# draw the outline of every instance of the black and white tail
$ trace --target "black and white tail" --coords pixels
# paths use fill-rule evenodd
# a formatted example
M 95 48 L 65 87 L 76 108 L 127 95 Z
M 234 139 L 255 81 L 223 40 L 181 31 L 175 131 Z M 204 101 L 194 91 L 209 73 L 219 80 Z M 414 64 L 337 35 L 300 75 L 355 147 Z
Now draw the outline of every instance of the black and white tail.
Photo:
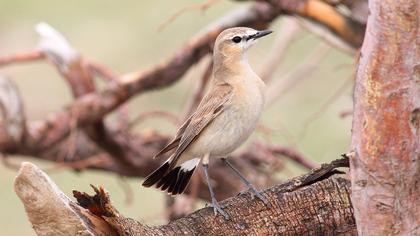
M 157 188 L 167 192 L 173 195 L 179 194 L 183 193 L 190 180 L 193 173 L 200 161 L 200 158 L 195 158 L 182 163 L 181 165 L 176 165 L 170 169 L 171 165 L 172 158 L 170 158 L 153 172 L 148 176 L 146 178 L 142 185 L 146 187 L 150 187 L 154 185 Z

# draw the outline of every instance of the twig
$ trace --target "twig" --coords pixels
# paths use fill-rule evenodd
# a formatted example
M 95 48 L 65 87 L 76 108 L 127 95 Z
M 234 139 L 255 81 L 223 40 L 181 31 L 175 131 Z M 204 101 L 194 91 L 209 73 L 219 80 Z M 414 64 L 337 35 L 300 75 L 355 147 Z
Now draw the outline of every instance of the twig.
M 9 65 L 13 63 L 19 63 L 33 61 L 44 59 L 45 57 L 44 53 L 39 50 L 36 50 L 32 51 L 20 53 L 17 53 L 12 55 L 6 56 L 1 56 L 0 59 L 0 66 L 4 66 Z

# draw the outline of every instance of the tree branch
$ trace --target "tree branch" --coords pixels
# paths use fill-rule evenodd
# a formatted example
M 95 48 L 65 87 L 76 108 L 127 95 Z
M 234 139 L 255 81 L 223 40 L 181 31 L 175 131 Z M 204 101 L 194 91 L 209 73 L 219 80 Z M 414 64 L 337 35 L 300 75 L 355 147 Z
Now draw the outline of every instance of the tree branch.
M 29 218 L 37 233 L 42 235 L 48 232 L 58 235 L 63 232 L 84 232 L 89 235 L 145 235 L 218 235 L 222 233 L 228 235 L 248 235 L 253 234 L 260 235 L 276 233 L 285 235 L 289 234 L 298 235 L 309 234 L 317 232 L 324 235 L 356 235 L 354 218 L 349 196 L 349 181 L 333 175 L 338 172 L 336 168 L 348 165 L 348 160 L 342 159 L 313 170 L 309 173 L 295 178 L 283 184 L 272 187 L 263 192 L 273 207 L 268 208 L 256 199 L 252 199 L 247 195 L 240 195 L 226 200 L 221 203 L 225 207 L 225 211 L 231 216 L 231 220 L 227 221 L 220 215 L 215 216 L 211 208 L 204 208 L 184 217 L 161 226 L 149 226 L 126 217 L 119 213 L 111 203 L 108 195 L 103 188 L 93 187 L 96 193 L 93 197 L 85 193 L 74 191 L 78 204 L 69 200 L 40 169 L 29 163 L 24 163 L 15 181 L 15 190 L 24 204 Z M 53 217 L 64 214 L 64 217 Z
M 339 12 L 336 7 L 324 1 L 318 0 L 275 0 L 273 1 L 268 1 L 276 8 L 281 9 L 286 13 L 296 15 L 315 22 L 319 25 L 328 28 L 334 35 L 347 44 L 355 49 L 359 48 L 363 41 L 365 25 Z

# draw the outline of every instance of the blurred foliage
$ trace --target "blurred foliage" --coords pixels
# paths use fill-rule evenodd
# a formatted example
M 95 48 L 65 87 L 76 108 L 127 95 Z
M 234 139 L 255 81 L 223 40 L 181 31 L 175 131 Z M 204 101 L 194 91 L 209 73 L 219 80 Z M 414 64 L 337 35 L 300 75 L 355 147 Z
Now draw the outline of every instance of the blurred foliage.
M 45 21 L 63 33 L 72 44 L 87 58 L 101 62 L 120 73 L 128 72 L 155 64 L 170 55 L 190 37 L 227 12 L 245 4 L 226 1 L 219 1 L 204 12 L 198 10 L 186 12 L 169 25 L 161 32 L 157 32 L 159 25 L 166 20 L 178 9 L 198 1 L 179 0 L 175 1 L 136 1 L 132 0 L 120 2 L 108 0 L 74 1 L 56 1 L 0 0 L 0 55 L 20 52 L 34 48 L 38 39 L 32 27 L 38 22 Z M 351 79 L 353 68 L 353 59 L 347 55 L 333 49 L 311 75 L 292 89 L 283 97 L 265 111 L 262 123 L 274 131 L 269 137 L 269 141 L 286 145 L 295 145 L 301 152 L 319 162 L 324 162 L 332 159 L 347 151 L 350 138 L 351 118 L 341 119 L 338 112 L 352 108 L 350 82 L 344 93 L 334 98 L 332 104 L 322 111 L 316 119 L 308 121 L 314 112 L 318 111 L 346 80 Z M 134 198 L 133 204 L 125 204 L 125 194 L 118 176 L 101 172 L 84 172 L 78 173 L 63 170 L 49 173 L 54 181 L 70 196 L 72 188 L 90 192 L 89 184 L 100 184 L 109 190 L 117 208 L 127 216 L 153 223 L 160 223 L 164 210 L 163 194 L 153 189 L 141 188 L 139 179 L 127 179 Z M 0 68 L 0 73 L 10 76 L 17 84 L 22 93 L 28 118 L 35 121 L 73 101 L 68 87 L 51 65 L 41 62 L 27 64 Z M 206 63 L 201 62 L 190 70 L 183 80 L 169 88 L 144 94 L 131 100 L 129 104 L 131 116 L 153 109 L 163 109 L 182 116 L 189 97 L 203 71 Z M 26 218 L 23 207 L 13 191 L 13 181 L 16 171 L 0 165 L 0 210 L 0 235 L 35 235 Z M 273 80 L 279 79 L 301 62 L 320 41 L 309 33 L 304 33 L 288 50 L 286 58 L 275 74 Z M 250 53 L 250 62 L 257 72 L 260 69 L 267 53 L 271 48 L 275 37 L 270 37 L 261 41 Z M 144 122 L 135 128 L 135 132 L 142 132 L 148 129 L 155 129 L 167 133 L 173 133 L 177 127 L 161 119 L 152 119 Z M 297 174 L 302 170 L 290 163 L 288 172 L 280 173 L 281 178 Z M 310 122 L 303 138 L 299 138 L 303 128 L 303 124 Z M 29 156 L 11 160 L 17 163 L 24 160 L 34 161 Z M 51 163 L 35 161 L 44 167 L 51 166 Z M 260 132 L 252 138 L 266 139 Z M 277 29 L 280 22 L 276 22 L 271 29 Z

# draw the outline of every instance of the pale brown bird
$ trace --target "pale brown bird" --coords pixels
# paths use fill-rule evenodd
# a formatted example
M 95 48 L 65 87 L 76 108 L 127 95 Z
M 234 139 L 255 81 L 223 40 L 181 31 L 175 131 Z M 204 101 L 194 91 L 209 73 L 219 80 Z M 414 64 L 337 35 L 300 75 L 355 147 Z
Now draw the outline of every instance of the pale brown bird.
M 256 126 L 264 105 L 264 83 L 251 68 L 247 59 L 247 50 L 260 38 L 273 32 L 269 30 L 258 31 L 251 28 L 238 27 L 225 30 L 216 38 L 213 55 L 213 71 L 210 89 L 195 111 L 179 129 L 174 139 L 155 156 L 159 156 L 171 150 L 176 149 L 167 161 L 145 179 L 143 186 L 149 187 L 154 185 L 162 190 L 175 195 L 182 193 L 185 189 L 197 165 L 202 161 L 203 168 L 209 189 L 215 214 L 218 212 L 228 219 L 228 216 L 222 209 L 215 197 L 208 175 L 208 164 L 210 158 L 221 158 L 240 178 L 258 198 L 268 205 L 267 199 L 235 168 L 226 160 L 227 156 L 245 141 L 252 133 Z

